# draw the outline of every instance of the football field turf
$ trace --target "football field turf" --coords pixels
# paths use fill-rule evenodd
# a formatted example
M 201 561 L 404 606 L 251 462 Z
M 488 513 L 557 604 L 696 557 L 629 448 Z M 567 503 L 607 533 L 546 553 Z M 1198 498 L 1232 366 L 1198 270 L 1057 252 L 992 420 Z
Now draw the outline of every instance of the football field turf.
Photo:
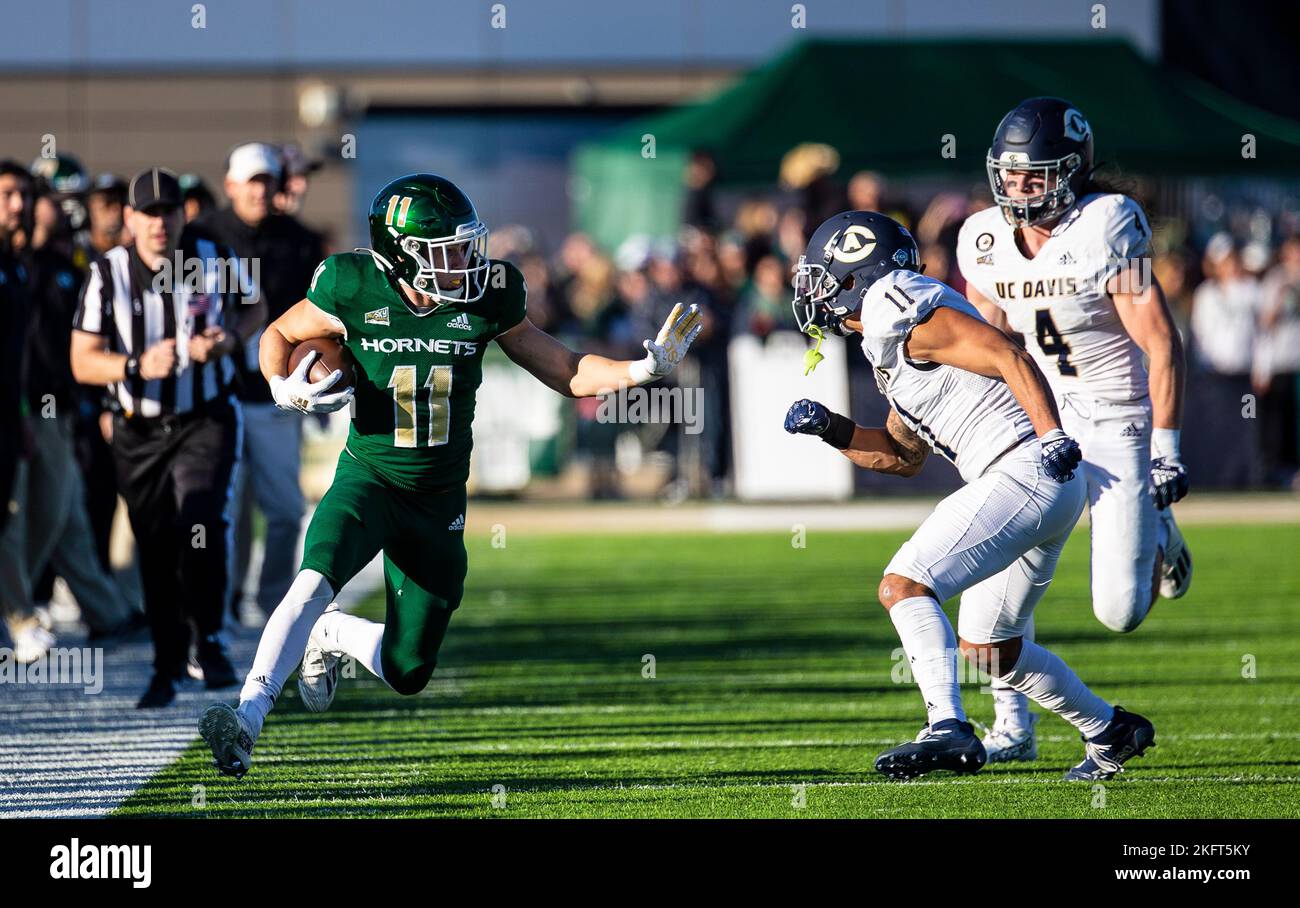
M 359 668 L 324 716 L 303 710 L 292 679 L 257 744 L 252 771 L 240 782 L 218 776 L 201 741 L 127 801 L 117 815 L 285 817 L 1296 817 L 1300 811 L 1300 526 L 1188 527 L 1196 568 L 1192 592 L 1177 603 L 1161 600 L 1141 629 L 1123 637 L 1098 624 L 1089 603 L 1086 532 L 1076 532 L 1037 615 L 1038 639 L 1064 657 L 1101 695 L 1153 719 L 1158 745 L 1103 788 L 1057 780 L 1083 753 L 1077 733 L 1055 716 L 1042 716 L 1038 762 L 991 766 L 972 778 L 938 775 L 910 783 L 889 783 L 870 770 L 877 752 L 915 736 L 925 714 L 915 685 L 895 682 L 897 634 L 873 596 L 882 567 L 907 533 L 809 533 L 806 548 L 793 548 L 790 534 L 546 536 L 511 534 L 504 549 L 471 535 L 467 596 L 452 622 L 432 684 L 419 696 L 401 699 Z M 993 705 L 974 680 L 962 688 L 971 718 L 989 722 Z M 383 596 L 370 598 L 363 613 L 380 618 Z

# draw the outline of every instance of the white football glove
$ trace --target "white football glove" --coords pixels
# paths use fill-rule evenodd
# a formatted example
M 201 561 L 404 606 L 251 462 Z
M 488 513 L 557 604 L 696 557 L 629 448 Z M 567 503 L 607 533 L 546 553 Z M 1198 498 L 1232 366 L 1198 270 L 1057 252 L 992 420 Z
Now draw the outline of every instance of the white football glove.
M 702 328 L 702 315 L 697 305 L 691 305 L 684 313 L 682 303 L 676 303 L 653 342 L 648 339 L 642 342 L 647 354 L 643 360 L 633 362 L 629 368 L 629 374 L 634 384 L 640 385 L 659 379 L 670 373 L 681 361 Z
M 354 388 L 350 387 L 338 392 L 328 393 L 329 389 L 343 376 L 342 370 L 337 369 L 323 380 L 311 384 L 307 378 L 312 365 L 318 357 L 318 352 L 313 350 L 304 357 L 292 374 L 287 377 L 275 376 L 270 380 L 270 389 L 276 405 L 282 409 L 309 413 L 334 412 L 349 404 L 353 397 Z

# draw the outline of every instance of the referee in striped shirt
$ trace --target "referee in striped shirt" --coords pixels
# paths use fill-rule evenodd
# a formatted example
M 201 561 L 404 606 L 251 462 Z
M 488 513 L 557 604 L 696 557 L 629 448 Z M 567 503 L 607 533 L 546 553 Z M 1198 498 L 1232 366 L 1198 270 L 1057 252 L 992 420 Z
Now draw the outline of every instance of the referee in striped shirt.
M 146 609 L 155 648 L 154 677 L 138 705 L 142 708 L 167 706 L 184 674 L 192 640 L 208 689 L 230 686 L 237 680 L 219 635 L 227 586 L 228 500 L 241 442 L 240 408 L 232 393 L 234 336 L 251 337 L 266 315 L 259 292 L 239 277 L 244 273 L 228 251 L 207 240 L 184 236 L 183 196 L 176 176 L 156 167 L 137 175 L 130 183 L 125 218 L 134 242 L 114 248 L 94 263 L 74 319 L 71 354 L 74 377 L 83 384 L 109 386 L 118 410 L 113 421 L 112 445 L 119 490 L 126 503 L 138 549 Z

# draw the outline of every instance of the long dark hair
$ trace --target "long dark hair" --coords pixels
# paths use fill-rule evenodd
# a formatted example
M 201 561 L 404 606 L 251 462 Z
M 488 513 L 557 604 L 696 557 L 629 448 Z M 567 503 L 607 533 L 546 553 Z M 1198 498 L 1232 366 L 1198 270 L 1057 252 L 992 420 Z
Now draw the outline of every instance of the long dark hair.
M 1080 195 L 1099 194 L 1120 194 L 1131 197 L 1145 206 L 1145 201 L 1138 196 L 1139 184 L 1135 179 L 1121 174 L 1104 161 L 1093 168 L 1082 184 Z

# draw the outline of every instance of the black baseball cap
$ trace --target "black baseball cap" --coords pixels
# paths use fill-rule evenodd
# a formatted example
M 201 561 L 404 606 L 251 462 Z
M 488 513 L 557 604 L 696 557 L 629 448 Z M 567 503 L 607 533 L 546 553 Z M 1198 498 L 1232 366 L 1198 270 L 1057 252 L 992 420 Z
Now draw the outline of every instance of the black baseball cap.
M 135 210 L 142 211 L 154 207 L 178 207 L 182 205 L 182 193 L 177 176 L 171 171 L 156 166 L 138 174 L 130 181 L 128 203 Z

